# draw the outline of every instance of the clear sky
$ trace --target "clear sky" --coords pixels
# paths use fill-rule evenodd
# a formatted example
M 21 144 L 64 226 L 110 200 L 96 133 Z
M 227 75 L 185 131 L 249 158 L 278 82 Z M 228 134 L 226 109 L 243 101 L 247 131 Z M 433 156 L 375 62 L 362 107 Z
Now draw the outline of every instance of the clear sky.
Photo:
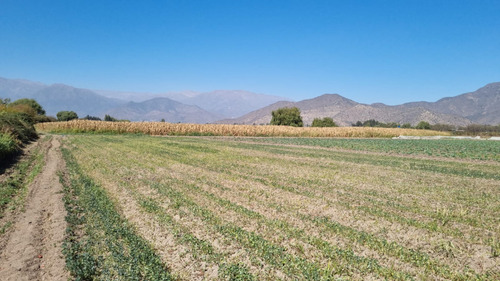
M 237 89 L 282 96 L 296 101 L 328 93 L 336 93 L 362 103 L 381 102 L 395 104 L 418 100 L 434 101 L 440 98 L 476 90 L 488 83 L 500 81 L 500 0 L 458 0 L 330 1 L 305 0 L 299 1 L 256 0 L 156 1 L 31 0 L 0 0 L 0 77 L 28 79 L 45 83 L 62 83 L 82 88 L 159 93 L 185 90 L 208 91 L 219 89 Z

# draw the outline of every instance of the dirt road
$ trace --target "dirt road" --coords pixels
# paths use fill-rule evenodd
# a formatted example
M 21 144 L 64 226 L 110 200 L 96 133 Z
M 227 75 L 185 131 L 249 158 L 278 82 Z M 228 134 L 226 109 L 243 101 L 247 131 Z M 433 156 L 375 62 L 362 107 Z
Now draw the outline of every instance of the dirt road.
M 62 199 L 62 192 L 63 188 L 59 181 L 57 172 L 63 169 L 64 165 L 60 150 L 60 136 L 54 136 L 51 141 L 41 145 L 46 154 L 45 163 L 42 171 L 35 179 L 29 188 L 29 193 L 25 205 L 25 212 L 18 215 L 10 232 L 3 237 L 3 246 L 0 250 L 0 280 L 67 280 L 69 275 L 65 268 L 65 261 L 61 251 L 66 227 L 65 217 L 66 213 Z

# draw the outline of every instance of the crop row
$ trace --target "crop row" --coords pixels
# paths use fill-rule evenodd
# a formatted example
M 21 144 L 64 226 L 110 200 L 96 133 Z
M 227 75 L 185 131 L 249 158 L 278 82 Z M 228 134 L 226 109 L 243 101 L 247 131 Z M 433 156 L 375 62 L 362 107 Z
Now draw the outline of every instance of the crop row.
M 68 179 L 61 175 L 61 181 L 64 186 L 64 201 L 68 214 L 66 219 L 68 223 L 66 238 L 63 245 L 63 252 L 66 257 L 66 265 L 75 280 L 111 280 L 115 279 L 126 280 L 170 280 L 174 279 L 167 268 L 153 250 L 148 242 L 136 234 L 133 227 L 123 219 L 113 203 L 109 198 L 106 192 L 91 179 L 81 172 L 79 166 L 72 155 L 67 150 L 63 150 L 63 155 L 68 167 Z
M 315 277 L 325 279 L 331 276 L 350 276 L 354 278 L 373 276 L 388 279 L 422 278 L 426 276 L 459 280 L 475 279 L 494 280 L 496 275 L 494 263 L 496 241 L 487 237 L 498 234 L 496 214 L 498 209 L 498 190 L 493 187 L 498 183 L 493 174 L 496 165 L 485 163 L 470 167 L 453 162 L 448 163 L 444 160 L 424 162 L 426 169 L 412 170 L 408 163 L 415 161 L 394 156 L 371 155 L 286 146 L 280 147 L 229 141 L 225 139 L 157 138 L 134 136 L 81 136 L 71 137 L 74 154 L 94 178 L 109 182 L 117 182 L 133 191 L 135 200 L 145 212 L 152 215 L 177 237 L 177 242 L 188 245 L 196 257 L 219 265 L 219 277 L 230 276 L 263 277 L 255 272 L 259 260 L 288 276 L 300 276 L 304 279 Z M 187 214 L 187 221 L 200 220 L 199 226 L 211 233 L 217 232 L 233 243 L 238 243 L 250 257 L 250 263 L 227 259 L 231 253 L 213 245 L 211 238 L 201 236 L 180 219 Z M 491 263 L 484 271 L 476 267 L 458 269 L 457 259 L 466 260 L 470 247 L 491 247 L 491 256 L 474 262 Z M 398 229 L 418 232 L 424 234 L 418 241 L 430 243 L 444 238 L 450 241 L 433 250 L 432 245 L 412 246 L 411 238 L 404 238 Z M 431 202 L 448 209 L 466 207 L 468 211 L 462 215 L 452 216 L 423 207 Z M 483 168 L 490 172 L 483 174 L 460 175 L 459 170 Z M 473 201 L 480 198 L 486 206 L 485 210 L 474 209 Z M 330 212 L 349 212 L 350 216 L 338 217 L 326 215 Z M 488 184 L 480 190 L 471 187 L 478 183 Z M 369 171 L 376 167 L 382 175 L 374 175 Z M 315 211 L 315 205 L 321 205 L 324 211 Z M 465 192 L 466 200 L 461 199 L 459 192 Z M 388 235 L 380 231 L 391 228 Z M 433 188 L 427 185 L 437 181 Z M 403 174 L 404 181 L 397 180 Z M 168 262 L 168 255 L 162 258 Z

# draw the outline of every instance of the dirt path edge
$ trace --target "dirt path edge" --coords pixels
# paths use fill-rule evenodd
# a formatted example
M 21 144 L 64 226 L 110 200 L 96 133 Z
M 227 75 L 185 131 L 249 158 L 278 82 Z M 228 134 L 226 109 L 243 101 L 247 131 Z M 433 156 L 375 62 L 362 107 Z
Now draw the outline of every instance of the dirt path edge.
M 25 212 L 19 214 L 14 223 L 12 230 L 7 238 L 7 242 L 4 248 L 0 249 L 0 280 L 68 280 L 69 274 L 65 267 L 65 261 L 62 251 L 62 243 L 65 235 L 66 223 L 65 219 L 66 213 L 63 202 L 63 189 L 58 177 L 58 171 L 64 170 L 64 162 L 60 151 L 61 137 L 53 136 L 48 145 L 42 146 L 45 154 L 45 164 L 41 172 L 29 187 L 29 191 L 25 206 Z

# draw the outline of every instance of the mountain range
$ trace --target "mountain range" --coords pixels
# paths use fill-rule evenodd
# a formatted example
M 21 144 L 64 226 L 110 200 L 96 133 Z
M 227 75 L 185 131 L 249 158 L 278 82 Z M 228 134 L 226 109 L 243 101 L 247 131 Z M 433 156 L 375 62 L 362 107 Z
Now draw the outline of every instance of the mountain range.
M 159 121 L 163 119 L 168 122 L 197 123 L 254 124 L 270 124 L 272 111 L 279 108 L 296 106 L 300 109 L 305 124 L 310 125 L 314 118 L 331 117 L 341 126 L 348 126 L 358 121 L 373 119 L 386 123 L 392 122 L 416 124 L 421 121 L 426 121 L 432 124 L 449 124 L 457 126 L 465 126 L 473 123 L 495 125 L 500 124 L 500 82 L 489 84 L 473 92 L 441 99 L 435 102 L 414 102 L 391 106 L 380 103 L 362 104 L 336 94 L 326 94 L 310 99 L 294 102 L 281 97 L 259 94 L 238 90 L 221 90 L 203 93 L 192 91 L 159 94 L 88 90 L 61 84 L 46 85 L 42 83 L 16 79 L 0 78 L 0 97 L 15 100 L 21 98 L 32 98 L 37 100 L 49 115 L 55 116 L 57 112 L 64 110 L 73 110 L 81 117 L 88 115 L 104 118 L 105 113 L 119 119 L 127 119 L 133 121 Z
M 159 121 L 163 119 L 168 122 L 177 123 L 211 123 L 221 119 L 237 117 L 284 99 L 283 97 L 259 94 L 240 90 L 221 90 L 205 93 L 190 91 L 159 94 L 88 90 L 61 84 L 46 85 L 42 83 L 18 79 L 8 79 L 0 77 L 0 97 L 14 100 L 22 98 L 32 98 L 38 101 L 49 115 L 54 116 L 60 111 L 66 110 L 75 112 L 81 117 L 88 115 L 102 118 L 107 114 L 119 119 L 127 119 L 133 121 Z
M 464 126 L 474 123 L 495 125 L 500 124 L 500 82 L 489 84 L 473 92 L 463 94 L 453 97 L 443 98 L 435 102 L 414 102 L 391 106 L 380 103 L 370 104 L 361 104 L 336 94 L 326 94 L 312 99 L 308 99 L 297 102 L 278 102 L 270 105 L 237 118 L 221 120 L 217 123 L 234 124 L 268 124 L 271 119 L 271 112 L 277 108 L 286 107 L 296 107 L 300 109 L 305 124 L 311 124 L 314 118 L 332 117 L 340 126 L 348 126 L 354 123 L 371 119 L 386 123 L 395 122 L 401 124 L 408 123 L 415 125 L 421 121 L 426 121 L 432 124 L 449 124 L 457 126 Z

